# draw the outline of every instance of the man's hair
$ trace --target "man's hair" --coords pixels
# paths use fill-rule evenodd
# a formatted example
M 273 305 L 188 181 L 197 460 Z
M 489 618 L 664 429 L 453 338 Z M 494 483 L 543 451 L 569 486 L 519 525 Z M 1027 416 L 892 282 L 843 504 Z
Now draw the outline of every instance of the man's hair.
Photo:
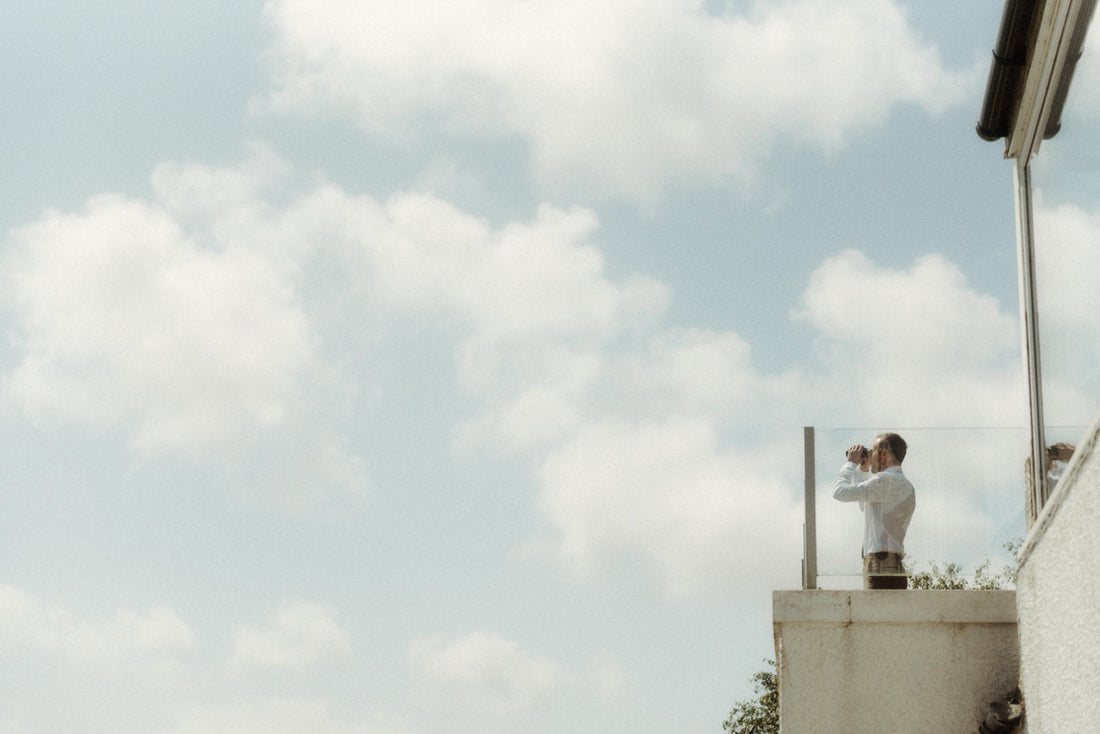
M 899 464 L 903 462 L 907 451 L 907 445 L 904 439 L 899 435 L 895 433 L 883 433 L 878 437 L 888 449 L 893 457 Z

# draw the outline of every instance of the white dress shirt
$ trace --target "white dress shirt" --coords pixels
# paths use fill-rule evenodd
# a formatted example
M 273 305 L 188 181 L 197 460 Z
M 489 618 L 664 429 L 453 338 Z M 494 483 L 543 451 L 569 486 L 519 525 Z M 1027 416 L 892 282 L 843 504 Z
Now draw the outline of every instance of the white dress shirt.
M 863 550 L 865 554 L 886 551 L 902 554 L 905 535 L 915 508 L 915 493 L 912 484 L 904 475 L 900 466 L 892 466 L 874 474 L 861 473 L 857 464 L 846 461 L 834 485 L 833 499 L 845 502 L 859 501 L 861 510 L 865 513 L 865 527 Z

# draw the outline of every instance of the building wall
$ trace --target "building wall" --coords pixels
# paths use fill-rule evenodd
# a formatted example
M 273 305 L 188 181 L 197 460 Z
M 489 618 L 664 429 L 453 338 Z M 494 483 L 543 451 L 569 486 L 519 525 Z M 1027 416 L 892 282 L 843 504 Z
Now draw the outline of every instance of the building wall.
M 773 612 L 780 693 L 780 724 L 782 734 L 899 734 L 977 731 L 991 701 L 998 700 L 1017 687 L 1019 668 L 1015 591 L 837 591 L 774 591 Z
M 1059 734 L 1100 731 L 1100 716 L 1095 705 L 1100 687 L 1100 587 L 1097 577 L 1100 570 L 1100 453 L 1096 449 L 1099 420 L 1078 446 L 1072 461 L 1030 532 L 1020 556 L 1021 562 L 1017 583 L 1019 610 L 1022 680 L 1029 734 Z

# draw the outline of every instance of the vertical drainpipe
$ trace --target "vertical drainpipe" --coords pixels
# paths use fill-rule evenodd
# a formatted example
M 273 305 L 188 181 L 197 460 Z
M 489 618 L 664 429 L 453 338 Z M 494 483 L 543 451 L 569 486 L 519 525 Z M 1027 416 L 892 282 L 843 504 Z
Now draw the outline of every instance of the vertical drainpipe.
M 1039 338 L 1033 219 L 1033 211 L 1030 156 L 1024 155 L 1015 159 L 1014 173 L 1017 226 L 1020 302 L 1024 365 L 1028 388 L 1030 411 L 1030 456 L 1032 467 L 1031 478 L 1032 486 L 1027 489 L 1032 493 L 1036 513 L 1041 511 L 1049 495 L 1046 462 Z

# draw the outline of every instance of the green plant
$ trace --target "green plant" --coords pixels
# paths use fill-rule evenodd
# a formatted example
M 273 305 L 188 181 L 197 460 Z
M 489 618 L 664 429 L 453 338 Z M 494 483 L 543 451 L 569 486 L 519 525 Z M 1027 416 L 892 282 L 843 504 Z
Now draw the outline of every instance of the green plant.
M 764 662 L 771 666 L 769 670 L 760 671 L 752 676 L 756 698 L 736 703 L 723 725 L 723 729 L 731 734 L 779 734 L 778 678 L 775 660 L 765 659 Z
M 1005 565 L 1000 573 L 990 574 L 991 561 L 987 560 L 976 568 L 972 578 L 962 575 L 962 565 L 948 561 L 942 568 L 936 563 L 930 564 L 930 570 L 915 573 L 910 578 L 910 589 L 958 589 L 990 590 L 1006 588 L 1015 584 L 1017 570 L 1015 562 Z M 1023 539 L 1018 537 L 1004 543 L 1003 547 L 1015 557 L 1023 543 Z

